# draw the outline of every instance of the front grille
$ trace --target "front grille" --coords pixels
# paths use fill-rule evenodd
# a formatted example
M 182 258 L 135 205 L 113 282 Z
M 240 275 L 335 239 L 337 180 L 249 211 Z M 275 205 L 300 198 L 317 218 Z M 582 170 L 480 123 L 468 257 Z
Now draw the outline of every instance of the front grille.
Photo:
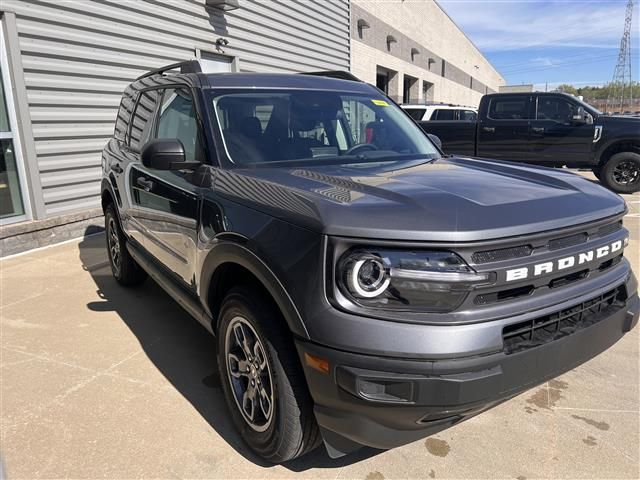
M 562 237 L 552 238 L 544 243 L 535 245 L 535 251 L 546 249 L 553 251 L 585 243 L 593 238 L 604 237 L 622 229 L 622 221 L 617 221 L 598 228 L 597 230 L 593 227 L 584 229 L 585 231 Z M 503 261 L 531 256 L 534 251 L 534 246 L 526 244 L 505 248 L 475 252 L 471 256 L 472 261 L 476 264 L 484 264 L 494 262 Z
M 569 335 L 594 324 L 605 318 L 623 306 L 626 299 L 626 289 L 622 286 L 574 306 L 545 316 L 506 326 L 503 330 L 502 336 L 505 354 L 510 354 L 539 346 Z
M 531 246 L 527 245 L 521 245 L 523 246 L 478 252 L 473 253 L 472 257 L 473 263 L 480 264 L 506 260 L 523 257 L 531 255 L 533 250 Z

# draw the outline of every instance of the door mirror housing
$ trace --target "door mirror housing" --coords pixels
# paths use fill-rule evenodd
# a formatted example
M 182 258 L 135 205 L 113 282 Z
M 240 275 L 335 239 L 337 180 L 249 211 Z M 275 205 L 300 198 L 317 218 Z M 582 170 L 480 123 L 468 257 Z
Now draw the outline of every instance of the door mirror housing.
M 442 149 L 442 143 L 439 137 L 433 134 L 429 133 L 427 134 L 432 143 L 434 143 L 441 151 Z
M 200 162 L 191 162 L 185 161 L 185 151 L 182 142 L 178 139 L 155 139 L 148 142 L 143 148 L 141 152 L 141 160 L 143 165 L 148 168 L 158 170 L 172 170 L 195 169 L 200 165 Z
M 589 119 L 592 117 L 585 111 L 583 106 L 579 106 L 576 111 L 572 116 L 571 123 L 576 126 L 581 125 L 590 124 Z

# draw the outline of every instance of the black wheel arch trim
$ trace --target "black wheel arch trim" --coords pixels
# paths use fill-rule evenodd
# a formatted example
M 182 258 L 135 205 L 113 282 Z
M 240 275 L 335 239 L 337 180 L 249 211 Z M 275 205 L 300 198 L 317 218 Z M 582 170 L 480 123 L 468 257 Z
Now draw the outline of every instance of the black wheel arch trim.
M 297 336 L 306 339 L 310 338 L 301 316 L 291 297 L 275 274 L 261 258 L 246 247 L 234 242 L 226 241 L 212 247 L 203 263 L 200 276 L 199 291 L 204 310 L 213 320 L 217 324 L 218 320 L 217 315 L 212 311 L 210 298 L 211 288 L 211 282 L 218 267 L 230 263 L 239 265 L 254 275 L 275 301 L 292 333 Z M 217 332 L 217 325 L 212 325 L 213 330 Z
M 118 209 L 122 206 L 122 201 L 118 191 L 117 186 L 114 186 L 111 178 L 103 178 L 101 184 L 101 197 L 103 197 L 106 191 L 111 196 L 115 204 Z
M 633 143 L 640 144 L 640 138 L 631 136 L 629 137 L 618 137 L 609 140 L 604 144 L 598 147 L 598 149 L 595 155 L 596 164 L 602 167 L 602 158 L 606 151 L 617 144 Z M 629 150 L 633 153 L 640 153 L 640 150 Z M 622 152 L 627 150 L 621 150 Z

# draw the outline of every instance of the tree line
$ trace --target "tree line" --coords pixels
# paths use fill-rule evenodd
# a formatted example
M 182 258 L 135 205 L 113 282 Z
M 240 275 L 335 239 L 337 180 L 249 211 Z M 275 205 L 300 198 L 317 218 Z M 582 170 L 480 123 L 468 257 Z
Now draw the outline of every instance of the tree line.
M 558 86 L 554 91 L 583 96 L 586 101 L 591 100 L 606 100 L 612 90 L 616 90 L 619 96 L 620 86 L 611 83 L 601 87 L 595 86 L 576 87 L 570 84 L 563 84 Z M 632 93 L 631 97 L 635 99 L 640 98 L 640 82 L 635 81 L 631 82 Z M 630 97 L 626 92 L 625 97 Z M 625 91 L 628 87 L 627 85 Z

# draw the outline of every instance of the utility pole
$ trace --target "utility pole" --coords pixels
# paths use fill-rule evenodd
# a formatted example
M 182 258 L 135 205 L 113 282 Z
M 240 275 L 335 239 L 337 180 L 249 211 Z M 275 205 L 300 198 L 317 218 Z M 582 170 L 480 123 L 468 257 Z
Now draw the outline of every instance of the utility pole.
M 620 45 L 617 63 L 615 67 L 612 81 L 609 86 L 609 91 L 606 106 L 606 112 L 610 111 L 610 107 L 614 109 L 617 107 L 621 113 L 627 97 L 631 105 L 633 102 L 632 77 L 631 60 L 631 28 L 634 0 L 628 0 L 625 15 L 625 23 L 624 30 Z

